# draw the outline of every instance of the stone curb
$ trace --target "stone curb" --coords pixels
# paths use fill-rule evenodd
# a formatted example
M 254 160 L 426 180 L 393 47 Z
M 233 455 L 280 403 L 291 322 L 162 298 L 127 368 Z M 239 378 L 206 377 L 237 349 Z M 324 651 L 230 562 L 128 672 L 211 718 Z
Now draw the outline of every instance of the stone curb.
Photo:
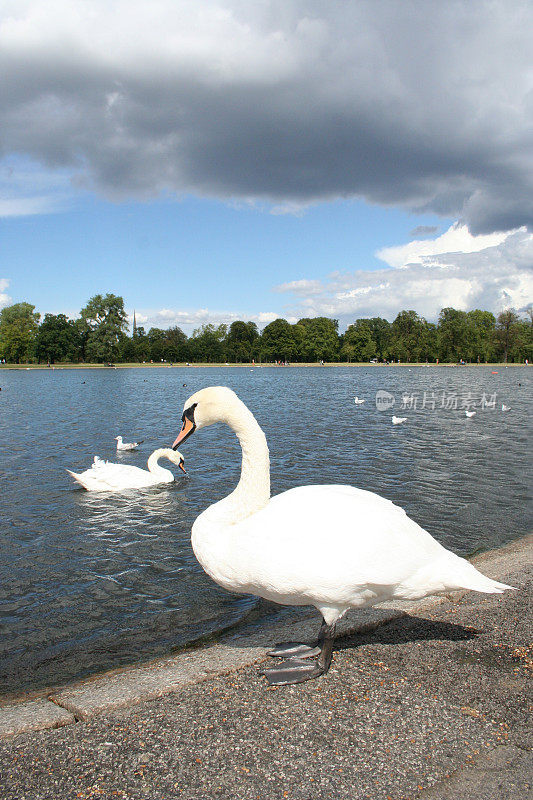
M 318 622 L 317 612 L 309 612 L 288 623 L 266 620 L 262 628 L 253 634 L 224 633 L 216 643 L 183 651 L 176 655 L 98 675 L 71 686 L 54 691 L 47 696 L 33 700 L 24 700 L 0 707 L 0 738 L 31 731 L 53 728 L 90 718 L 97 714 L 138 703 L 180 690 L 184 686 L 227 673 L 263 660 L 272 646 L 279 640 L 303 640 L 316 638 Z M 451 595 L 402 604 L 388 603 L 381 606 L 348 613 L 337 626 L 337 637 L 369 631 L 408 613 L 420 613 L 451 599 L 459 601 L 467 592 L 456 592 Z M 533 534 L 498 549 L 481 554 L 472 559 L 473 563 L 481 565 L 485 574 L 496 579 L 501 579 L 523 566 L 526 561 L 530 561 L 533 550 Z
M 25 732 L 60 727 L 75 722 L 75 718 L 73 714 L 46 699 L 38 699 L 0 708 L 0 738 Z

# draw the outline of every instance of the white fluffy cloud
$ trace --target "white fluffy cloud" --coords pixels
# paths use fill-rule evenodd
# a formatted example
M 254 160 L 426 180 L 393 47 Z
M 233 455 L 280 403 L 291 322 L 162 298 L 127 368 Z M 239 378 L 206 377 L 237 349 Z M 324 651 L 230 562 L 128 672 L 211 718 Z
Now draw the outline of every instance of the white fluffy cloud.
M 323 284 L 318 280 L 301 279 L 283 283 L 273 288 L 275 292 L 282 293 L 289 292 L 297 296 L 304 297 L 308 297 L 314 295 L 320 295 L 323 291 Z
M 189 336 L 193 330 L 205 324 L 231 324 L 234 320 L 254 321 L 261 330 L 267 324 L 281 315 L 274 312 L 246 313 L 210 310 L 206 308 L 190 310 L 169 309 L 165 308 L 157 310 L 148 310 L 144 309 L 140 311 L 135 310 L 136 324 L 144 326 L 147 330 L 151 327 L 157 327 L 165 329 L 174 326 L 181 327 Z M 133 311 L 127 315 L 131 325 L 133 321 Z
M 429 256 L 440 256 L 444 254 L 466 253 L 477 252 L 501 244 L 509 236 L 509 232 L 473 236 L 465 225 L 454 224 L 442 235 L 434 239 L 415 240 L 405 245 L 384 248 L 375 253 L 378 257 L 392 267 L 401 268 L 417 263 L 429 263 Z
M 343 326 L 360 317 L 383 316 L 392 320 L 401 309 L 413 309 L 429 320 L 435 320 L 441 308 L 451 306 L 461 310 L 482 309 L 497 313 L 506 307 L 523 308 L 533 300 L 533 235 L 522 229 L 499 236 L 493 244 L 491 238 L 477 237 L 477 242 L 456 227 L 431 242 L 414 242 L 404 247 L 390 248 L 378 254 L 394 266 L 369 272 L 333 273 L 318 291 L 317 281 L 310 281 L 310 290 L 306 293 L 303 287 L 305 281 L 292 282 L 300 285 L 299 304 L 289 306 L 291 314 L 297 316 L 312 316 L 323 315 L 340 319 Z M 463 252 L 442 250 L 449 243 L 458 244 L 461 239 L 467 250 Z M 276 289 L 295 294 L 289 282 Z
M 7 294 L 6 290 L 8 289 L 10 281 L 7 279 L 0 279 L 0 309 L 8 305 L 12 302 L 11 297 Z
M 152 197 L 162 192 L 270 202 L 279 213 L 342 196 L 462 218 L 474 233 L 508 230 L 530 223 L 533 216 L 531 119 L 532 77 L 530 62 L 533 7 L 524 0 L 459 0 L 453 3 L 429 3 L 425 0 L 360 0 L 356 3 L 331 0 L 272 0 L 259 3 L 223 0 L 0 0 L 1 154 L 18 153 L 44 164 L 50 175 L 65 169 L 81 184 L 113 198 Z M 13 214 L 37 208 L 11 205 Z

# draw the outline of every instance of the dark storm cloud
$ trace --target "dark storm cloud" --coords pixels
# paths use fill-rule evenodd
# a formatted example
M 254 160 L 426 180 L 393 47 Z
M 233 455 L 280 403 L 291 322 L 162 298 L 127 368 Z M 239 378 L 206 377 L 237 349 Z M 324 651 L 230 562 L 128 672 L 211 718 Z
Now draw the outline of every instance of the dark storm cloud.
M 173 1 L 124 3 L 4 0 L 0 37 L 2 151 L 27 154 L 52 167 L 73 167 L 77 180 L 115 198 L 156 196 L 160 191 L 262 201 L 283 207 L 345 197 L 461 218 L 477 233 L 530 225 L 533 217 L 531 116 L 533 96 L 529 66 L 532 4 L 517 2 L 360 2 L 286 0 L 253 4 L 226 0 L 201 3 Z
M 413 229 L 409 234 L 411 238 L 416 238 L 421 236 L 426 237 L 424 236 L 429 236 L 435 234 L 439 228 L 436 226 L 432 226 L 420 225 Z

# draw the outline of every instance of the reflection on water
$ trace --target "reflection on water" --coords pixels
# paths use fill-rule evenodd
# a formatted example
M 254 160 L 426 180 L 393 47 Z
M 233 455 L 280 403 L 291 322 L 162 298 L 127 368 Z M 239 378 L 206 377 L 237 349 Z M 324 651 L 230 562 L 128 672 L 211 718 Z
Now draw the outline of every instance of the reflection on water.
M 0 554 L 0 692 L 53 685 L 111 667 L 154 656 L 238 620 L 255 602 L 254 598 L 231 595 L 214 585 L 196 562 L 190 544 L 190 526 L 199 512 L 231 490 L 238 479 L 240 460 L 239 445 L 229 430 L 219 425 L 197 433 L 183 448 L 189 478 L 178 474 L 175 484 L 123 494 L 88 493 L 77 486 L 64 469 L 86 470 L 94 455 L 143 467 L 152 449 L 171 444 L 177 434 L 184 399 L 198 389 L 211 384 L 231 385 L 255 413 L 270 442 L 273 493 L 304 483 L 349 483 L 380 493 L 397 503 L 444 544 L 462 555 L 511 540 L 529 529 L 527 434 L 531 382 L 527 368 L 509 368 L 494 376 L 489 368 L 391 368 L 179 369 L 1 372 L 0 425 L 2 492 Z M 409 419 L 403 426 L 391 426 L 390 414 L 377 412 L 373 397 L 379 388 L 394 394 L 398 411 L 403 392 L 497 392 L 498 404 L 467 421 L 462 410 L 418 409 L 401 412 Z M 117 454 L 113 437 L 119 434 L 146 440 L 137 452 Z M 354 406 L 353 395 L 367 398 L 364 405 Z M 509 413 L 501 413 L 501 402 L 511 406 Z

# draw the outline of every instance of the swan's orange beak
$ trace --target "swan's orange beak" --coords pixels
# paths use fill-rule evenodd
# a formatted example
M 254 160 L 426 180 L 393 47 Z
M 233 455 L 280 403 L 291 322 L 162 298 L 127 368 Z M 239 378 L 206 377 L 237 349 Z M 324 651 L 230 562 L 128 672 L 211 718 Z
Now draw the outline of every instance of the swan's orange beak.
M 185 416 L 181 430 L 172 447 L 173 450 L 176 450 L 180 444 L 194 432 L 196 426 L 193 421 L 192 421 Z

